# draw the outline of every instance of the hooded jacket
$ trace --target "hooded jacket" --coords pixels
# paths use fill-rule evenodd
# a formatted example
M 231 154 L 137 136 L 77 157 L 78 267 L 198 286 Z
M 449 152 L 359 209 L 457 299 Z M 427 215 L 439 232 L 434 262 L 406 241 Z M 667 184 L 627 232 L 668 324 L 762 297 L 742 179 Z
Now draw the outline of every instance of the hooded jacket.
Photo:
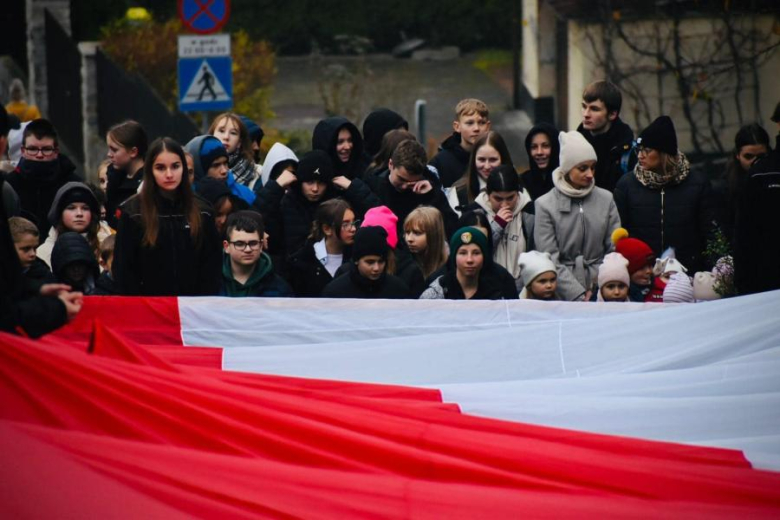
M 282 199 L 281 207 L 283 216 L 285 249 L 289 255 L 297 251 L 305 244 L 306 237 L 310 234 L 315 212 L 322 202 L 339 196 L 349 202 L 355 214 L 357 219 L 362 219 L 367 210 L 381 205 L 381 201 L 368 187 L 361 179 L 356 178 L 352 180 L 348 189 L 342 192 L 337 191 L 332 184 L 328 184 L 325 195 L 318 201 L 312 202 L 304 197 L 299 181 L 293 184 Z
M 208 174 L 204 168 L 201 158 L 201 148 L 205 139 L 218 139 L 211 135 L 201 135 L 190 140 L 184 148 L 188 152 L 193 156 L 194 176 L 194 184 L 193 188 L 197 191 L 197 183 Z M 245 201 L 249 206 L 255 202 L 256 196 L 252 190 L 246 186 L 237 182 L 232 172 L 229 169 L 226 181 L 228 187 L 234 195 Z
M 330 117 L 320 121 L 315 127 L 312 138 L 312 149 L 325 151 L 332 158 L 334 169 L 334 176 L 344 176 L 352 180 L 361 177 L 366 166 L 363 151 L 363 139 L 357 127 L 344 117 Z M 353 146 L 348 163 L 342 163 L 335 151 L 339 133 L 342 128 L 348 129 L 352 135 Z
M 325 287 L 322 293 L 322 297 L 329 298 L 387 299 L 405 299 L 411 297 L 408 287 L 398 277 L 385 273 L 377 280 L 371 280 L 360 275 L 356 263 L 350 263 L 345 273 L 337 277 Z
M 48 214 L 57 191 L 65 184 L 72 181 L 83 182 L 82 178 L 75 173 L 76 167 L 67 156 L 60 154 L 50 165 L 46 165 L 45 169 L 40 169 L 40 165 L 31 164 L 39 161 L 32 161 L 22 158 L 14 171 L 7 176 L 7 182 L 15 191 L 18 196 L 21 206 L 21 216 L 35 223 L 38 227 L 41 240 L 45 239 L 49 230 Z
M 558 268 L 558 293 L 564 300 L 571 301 L 582 299 L 587 290 L 593 289 L 597 281 L 599 267 L 605 255 L 613 250 L 611 238 L 612 232 L 620 226 L 620 218 L 612 193 L 593 185 L 592 190 L 581 198 L 570 197 L 564 193 L 574 189 L 563 185 L 566 181 L 560 167 L 553 172 L 555 188 L 535 201 L 535 217 L 534 234 L 535 248 L 540 251 L 550 253 Z
M 90 200 L 89 204 L 93 219 L 99 219 L 100 214 L 98 201 L 89 187 L 81 182 L 68 182 L 60 188 L 55 196 L 48 214 L 48 221 L 52 226 L 45 241 L 37 248 L 36 253 L 38 257 L 51 267 L 52 265 L 51 257 L 53 249 L 58 237 L 57 227 L 60 222 L 64 206 L 61 202 L 70 191 L 77 190 L 85 191 Z M 110 230 L 99 224 L 98 229 L 98 241 L 101 242 L 111 234 Z M 83 237 L 87 238 L 87 233 L 81 233 Z
M 4 198 L 0 197 L 0 330 L 11 333 L 24 333 L 32 337 L 38 337 L 63 325 L 67 320 L 67 313 L 65 305 L 59 298 L 52 296 L 41 296 L 38 292 L 40 284 L 29 284 L 25 279 L 10 231 Z M 0 175 L 0 191 L 6 180 Z
M 437 153 L 430 162 L 431 166 L 435 167 L 442 185 L 445 188 L 449 188 L 465 174 L 468 168 L 470 156 L 470 152 L 464 149 L 461 145 L 461 135 L 457 132 L 453 132 L 446 140 L 442 142 Z
M 64 276 L 64 271 L 67 266 L 77 262 L 84 262 L 88 267 L 88 274 L 84 283 L 84 287 L 80 289 L 86 294 L 91 294 L 94 289 L 95 283 L 100 274 L 98 262 L 86 239 L 78 233 L 72 232 L 66 232 L 59 236 L 53 248 L 51 257 L 52 271 L 58 282 L 66 283 Z
M 780 227 L 777 222 L 777 214 L 780 203 L 780 135 L 778 135 L 775 149 L 765 157 L 756 162 L 743 180 L 743 188 L 739 190 L 740 196 L 737 202 L 737 218 L 735 230 L 735 281 L 740 294 L 748 294 L 770 290 L 780 289 L 780 270 L 777 265 L 780 254 Z
M 532 200 L 535 200 L 554 188 L 552 173 L 559 165 L 560 145 L 558 138 L 559 131 L 552 125 L 545 123 L 540 123 L 532 128 L 529 132 L 525 140 L 525 146 L 529 159 L 529 169 L 522 173 L 521 178 Z M 551 144 L 551 154 L 548 166 L 544 169 L 539 168 L 531 155 L 531 146 L 533 138 L 540 133 L 546 134 Z
M 597 162 L 595 176 L 596 186 L 612 192 L 623 173 L 632 171 L 636 160 L 635 155 L 629 154 L 633 144 L 634 134 L 629 126 L 618 117 L 611 123 L 610 129 L 603 134 L 593 135 L 580 124 L 577 129 L 593 147 L 597 155 Z M 631 160 L 622 164 L 625 158 Z
M 190 234 L 190 228 L 179 201 L 173 201 L 161 197 L 157 198 L 159 230 L 158 238 L 154 248 L 143 245 L 144 228 L 141 217 L 139 196 L 134 196 L 120 206 L 120 215 L 112 271 L 120 295 L 178 296 L 215 295 L 219 292 L 221 265 L 221 243 L 216 230 L 211 207 L 202 199 L 195 197 L 201 216 L 201 235 L 199 243 L 194 242 Z
M 219 295 L 234 297 L 293 297 L 293 291 L 285 281 L 274 272 L 272 261 L 269 255 L 263 252 L 260 257 L 252 273 L 246 283 L 242 284 L 234 279 L 231 266 L 231 260 L 229 255 L 223 253 L 222 270 L 222 288 Z
M 365 150 L 364 153 L 364 163 L 369 166 L 381 148 L 382 141 L 385 135 L 392 130 L 401 129 L 408 130 L 409 126 L 407 121 L 399 114 L 387 108 L 380 108 L 370 113 L 364 121 L 362 129 Z

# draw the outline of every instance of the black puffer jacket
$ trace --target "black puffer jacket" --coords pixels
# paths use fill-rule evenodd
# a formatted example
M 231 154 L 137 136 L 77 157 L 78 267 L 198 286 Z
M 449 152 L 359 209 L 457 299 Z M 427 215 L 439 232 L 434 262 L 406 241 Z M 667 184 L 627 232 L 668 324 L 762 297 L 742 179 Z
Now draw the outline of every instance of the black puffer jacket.
M 312 140 L 312 149 L 326 152 L 331 158 L 334 168 L 334 176 L 345 176 L 351 180 L 361 177 L 366 166 L 363 150 L 363 139 L 357 127 L 347 119 L 343 117 L 329 117 L 319 122 L 314 129 Z M 339 133 L 342 128 L 348 129 L 352 135 L 353 147 L 351 152 L 350 159 L 347 163 L 342 163 L 335 151 Z
M 323 297 L 330 298 L 388 299 L 403 299 L 410 298 L 409 288 L 398 278 L 392 275 L 384 274 L 376 281 L 369 280 L 359 274 L 356 264 L 350 263 L 347 272 L 339 276 L 326 286 L 322 294 Z
M 106 209 L 108 222 L 112 227 L 116 228 L 118 221 L 116 217 L 116 209 L 126 200 L 137 193 L 139 187 L 143 177 L 143 167 L 138 169 L 132 177 L 128 178 L 126 171 L 116 169 L 110 164 L 107 170 L 107 177 L 108 181 L 106 191 L 107 198 Z
M 50 227 L 48 220 L 48 214 L 57 191 L 68 182 L 83 182 L 82 178 L 75 173 L 76 167 L 65 155 L 60 154 L 58 159 L 54 160 L 49 171 L 40 173 L 34 172 L 31 168 L 40 165 L 28 164 L 36 162 L 21 159 L 16 169 L 7 176 L 7 182 L 12 186 L 19 198 L 21 206 L 21 216 L 30 220 L 38 226 L 41 243 L 47 238 Z
M 609 130 L 603 134 L 593 135 L 580 124 L 577 129 L 593 147 L 597 155 L 597 162 L 595 176 L 595 181 L 597 186 L 612 192 L 620 178 L 624 176 L 624 171 L 628 173 L 632 171 L 636 161 L 636 156 L 631 151 L 634 135 L 630 127 L 618 117 L 613 121 Z
M 144 230 L 140 213 L 140 199 L 136 195 L 120 206 L 120 216 L 112 270 L 119 294 L 128 295 L 173 296 L 216 295 L 220 288 L 222 249 L 213 218 L 212 210 L 204 200 L 195 198 L 201 213 L 201 239 L 198 245 L 192 240 L 188 223 L 179 203 L 161 198 L 157 200 L 159 215 L 159 232 L 156 245 L 150 248 L 142 244 Z
M 735 281 L 740 295 L 780 289 L 780 227 L 777 216 L 780 203 L 780 135 L 778 135 L 776 148 L 768 155 L 755 163 L 743 181 L 737 203 L 737 217 L 735 231 Z
M 706 269 L 703 253 L 712 235 L 716 212 L 709 180 L 700 172 L 692 171 L 680 184 L 666 187 L 661 190 L 651 189 L 641 184 L 633 172 L 622 177 L 615 188 L 614 197 L 622 225 L 629 231 L 631 237 L 639 239 L 648 244 L 659 257 L 668 247 L 675 247 L 676 257 L 691 273 Z
M 281 204 L 281 211 L 283 219 L 285 250 L 290 254 L 298 251 L 305 243 L 306 239 L 310 233 L 316 210 L 322 202 L 336 197 L 340 197 L 349 202 L 357 218 L 361 220 L 368 209 L 382 205 L 379 198 L 371 191 L 361 179 L 353 179 L 348 189 L 344 191 L 337 190 L 333 185 L 329 185 L 326 193 L 321 200 L 314 202 L 308 201 L 302 194 L 300 183 L 294 183 L 283 197 Z
M 59 235 L 52 250 L 51 259 L 52 271 L 58 282 L 64 283 L 68 283 L 65 274 L 66 267 L 77 262 L 81 262 L 87 265 L 88 271 L 82 287 L 72 287 L 76 290 L 83 292 L 88 295 L 94 291 L 95 282 L 99 276 L 100 272 L 98 262 L 88 242 L 81 234 L 73 232 L 66 232 Z
M 430 165 L 436 168 L 442 186 L 446 188 L 450 187 L 465 174 L 468 168 L 470 156 L 470 152 L 461 147 L 461 135 L 454 131 L 440 146 L 438 152 L 430 161 Z
M 552 178 L 552 171 L 559 166 L 560 146 L 558 138 L 559 131 L 553 126 L 546 123 L 540 123 L 532 128 L 527 135 L 525 142 L 525 146 L 529 159 L 530 168 L 521 174 L 521 178 L 524 185 L 532 199 L 535 200 L 550 191 L 554 186 Z M 548 166 L 543 170 L 538 167 L 531 155 L 531 146 L 533 138 L 540 133 L 546 134 L 551 144 L 551 154 Z

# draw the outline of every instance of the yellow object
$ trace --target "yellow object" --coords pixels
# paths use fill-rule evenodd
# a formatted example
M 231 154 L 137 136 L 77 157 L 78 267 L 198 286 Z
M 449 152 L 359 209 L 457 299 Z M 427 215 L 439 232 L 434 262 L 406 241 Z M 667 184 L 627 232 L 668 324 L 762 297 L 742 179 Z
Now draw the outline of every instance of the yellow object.
M 31 121 L 42 117 L 37 105 L 30 105 L 22 100 L 17 102 L 11 102 L 6 105 L 6 111 L 17 116 L 21 122 Z
M 142 7 L 134 7 L 128 9 L 125 15 L 128 20 L 135 21 L 143 21 L 141 22 L 150 21 L 152 17 L 148 10 Z
M 630 233 L 624 228 L 621 227 L 616 229 L 612 232 L 611 239 L 612 243 L 616 245 L 618 242 L 624 238 L 628 238 Z

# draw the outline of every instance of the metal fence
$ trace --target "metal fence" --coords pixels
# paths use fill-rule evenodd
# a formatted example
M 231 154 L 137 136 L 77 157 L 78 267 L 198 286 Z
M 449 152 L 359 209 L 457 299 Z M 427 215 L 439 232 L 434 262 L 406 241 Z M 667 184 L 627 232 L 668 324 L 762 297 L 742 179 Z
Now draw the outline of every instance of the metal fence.
M 46 69 L 48 85 L 48 117 L 57 129 L 59 138 L 77 163 L 84 163 L 83 139 L 81 81 L 81 56 L 77 46 L 55 18 L 46 10 L 45 17 Z
M 151 87 L 139 75 L 128 73 L 118 66 L 102 51 L 98 50 L 96 57 L 98 96 L 98 127 L 101 134 L 105 134 L 111 126 L 125 120 L 132 119 L 140 123 L 144 128 L 150 141 L 160 136 L 169 136 L 184 144 L 200 133 L 194 122 L 187 116 L 178 112 L 172 113 Z

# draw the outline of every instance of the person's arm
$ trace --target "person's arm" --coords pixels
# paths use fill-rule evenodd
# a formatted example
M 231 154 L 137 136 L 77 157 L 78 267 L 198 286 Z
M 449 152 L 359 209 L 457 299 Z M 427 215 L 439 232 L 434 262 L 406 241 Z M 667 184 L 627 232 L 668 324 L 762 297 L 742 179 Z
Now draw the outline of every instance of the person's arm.
M 348 201 L 359 218 L 363 216 L 369 209 L 381 206 L 382 202 L 372 190 L 360 179 L 356 178 L 351 181 L 345 177 L 338 177 L 333 180 L 333 184 L 343 190 L 343 197 Z
M 604 247 L 605 255 L 614 250 L 614 245 L 611 238 L 614 231 L 621 227 L 621 220 L 620 215 L 614 200 L 612 200 L 609 205 L 608 222 L 606 229 L 606 235 L 603 240 L 604 242 Z
M 569 301 L 574 301 L 580 299 L 586 293 L 586 289 L 577 280 L 573 273 L 568 267 L 561 263 L 559 258 L 560 252 L 553 219 L 549 210 L 544 207 L 537 206 L 536 209 L 534 229 L 534 242 L 538 251 L 550 253 L 553 260 L 557 267 L 558 275 L 558 285 L 561 295 Z

